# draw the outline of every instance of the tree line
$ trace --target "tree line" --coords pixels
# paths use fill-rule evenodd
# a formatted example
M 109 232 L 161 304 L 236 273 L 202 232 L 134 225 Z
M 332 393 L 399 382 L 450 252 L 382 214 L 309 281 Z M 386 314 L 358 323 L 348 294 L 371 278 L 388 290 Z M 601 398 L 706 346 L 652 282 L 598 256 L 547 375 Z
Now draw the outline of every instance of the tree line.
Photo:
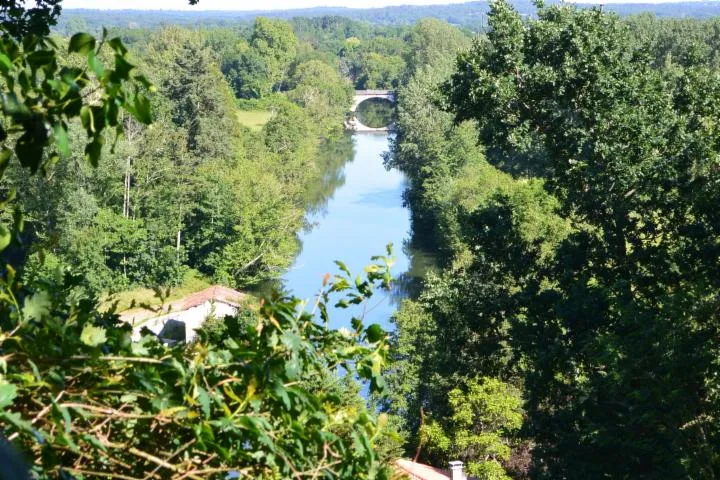
M 20 165 L 11 165 L 2 181 L 3 192 L 18 191 L 17 204 L 25 216 L 24 248 L 14 254 L 27 256 L 26 275 L 42 278 L 61 265 L 71 265 L 85 277 L 88 289 L 97 292 L 141 286 L 177 286 L 191 269 L 220 283 L 241 287 L 279 276 L 289 265 L 297 250 L 295 235 L 302 227 L 308 191 L 326 174 L 314 163 L 321 142 L 340 136 L 345 112 L 352 100 L 352 86 L 331 66 L 318 60 L 296 61 L 294 46 L 296 39 L 286 22 L 258 19 L 254 31 L 254 54 L 268 65 L 250 89 L 269 96 L 281 82 L 284 88 L 264 105 L 274 113 L 260 132 L 251 132 L 240 125 L 232 71 L 223 72 L 217 52 L 218 37 L 174 27 L 148 33 L 143 45 L 131 46 L 128 54 L 157 90 L 148 97 L 154 113 L 153 125 L 146 126 L 127 115 L 122 118 L 124 134 L 97 166 L 88 165 L 81 150 L 71 150 L 65 160 L 45 169 L 45 175 L 28 177 Z M 84 134 L 81 124 L 71 124 L 67 133 L 73 145 Z M 237 47 L 237 41 L 223 37 L 226 50 Z M 57 39 L 65 47 L 68 39 Z
M 485 0 L 443 5 L 415 5 L 412 9 L 402 5 L 379 8 L 353 8 L 333 7 L 299 8 L 284 10 L 209 11 L 135 10 L 115 10 L 111 19 L 103 10 L 83 9 L 67 9 L 59 20 L 56 30 L 67 35 L 77 31 L 99 31 L 103 26 L 110 27 L 154 28 L 164 25 L 201 26 L 205 28 L 235 28 L 248 27 L 257 16 L 304 22 L 324 17 L 344 18 L 366 26 L 389 27 L 411 27 L 421 20 L 432 18 L 478 33 L 487 31 L 490 2 Z M 660 18 L 673 18 L 710 19 L 717 16 L 717 6 L 710 2 L 678 1 L 680 2 L 654 3 L 639 2 L 629 3 L 611 3 L 603 5 L 605 9 L 626 16 L 650 13 Z M 535 4 L 528 0 L 516 0 L 511 3 L 523 15 L 535 15 Z M 587 7 L 594 6 L 588 2 Z
M 389 478 L 391 473 L 374 447 L 385 437 L 387 419 L 369 410 L 359 395 L 359 378 L 375 393 L 383 388 L 381 372 L 388 350 L 382 328 L 354 319 L 352 329 L 340 332 L 328 329 L 327 305 L 344 297 L 346 302 L 365 302 L 376 288 L 390 288 L 390 256 L 379 256 L 360 278 L 343 271 L 323 283 L 313 311 L 303 312 L 301 300 L 279 292 L 248 303 L 238 315 L 207 324 L 193 344 L 170 346 L 144 331 L 139 341 L 132 341 L 132 327 L 120 321 L 114 309 L 101 308 L 95 290 L 141 283 L 172 282 L 183 268 L 205 269 L 208 274 L 235 284 L 256 281 L 286 261 L 301 223 L 308 182 L 334 183 L 317 169 L 334 165 L 322 155 L 314 156 L 319 142 L 338 130 L 327 113 L 343 111 L 331 102 L 350 102 L 352 86 L 320 64 L 311 63 L 287 72 L 292 87 L 259 100 L 275 110 L 262 131 L 253 133 L 238 124 L 237 101 L 204 34 L 171 27 L 152 34 L 143 50 L 105 32 L 97 38 L 82 32 L 65 39 L 51 36 L 48 28 L 59 16 L 59 0 L 40 0 L 34 8 L 13 1 L 0 8 L 0 83 L 2 115 L 0 250 L 0 467 L 4 478 L 200 478 L 225 478 L 230 474 L 258 478 Z M 315 82 L 319 74 L 327 86 L 336 78 L 345 97 L 325 95 Z
M 415 241 L 438 253 L 438 268 L 427 276 L 416 299 L 405 301 L 396 316 L 391 367 L 387 373 L 391 394 L 383 406 L 404 436 L 406 453 L 437 465 L 460 458 L 478 478 L 714 478 L 717 474 L 717 361 L 718 215 L 718 109 L 720 105 L 717 20 L 660 19 L 647 15 L 625 18 L 601 9 L 581 9 L 567 5 L 538 6 L 537 18 L 524 18 L 507 1 L 497 1 L 489 13 L 490 32 L 469 45 L 451 26 L 438 26 L 446 42 L 434 43 L 432 58 L 422 61 L 399 91 L 397 137 L 386 163 L 403 170 L 410 180 L 405 199 L 412 211 Z M 415 57 L 428 55 L 422 47 Z

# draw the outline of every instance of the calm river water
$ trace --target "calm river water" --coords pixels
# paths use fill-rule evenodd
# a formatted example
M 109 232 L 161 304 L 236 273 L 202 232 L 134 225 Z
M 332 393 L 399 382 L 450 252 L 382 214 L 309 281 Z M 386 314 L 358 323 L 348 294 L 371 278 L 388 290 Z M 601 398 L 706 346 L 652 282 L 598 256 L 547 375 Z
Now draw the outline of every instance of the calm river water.
M 405 179 L 402 172 L 384 169 L 382 154 L 390 148 L 388 136 L 375 134 L 354 134 L 352 138 L 352 152 L 345 152 L 346 159 L 332 157 L 342 155 L 342 150 L 326 152 L 330 157 L 325 161 L 336 166 L 334 171 L 330 171 L 327 183 L 335 185 L 326 189 L 327 197 L 315 199 L 320 206 L 308 213 L 308 220 L 315 226 L 300 235 L 301 251 L 294 264 L 283 278 L 285 287 L 300 298 L 313 300 L 321 287 L 323 276 L 327 273 L 335 274 L 339 271 L 333 260 L 339 260 L 345 263 L 354 275 L 361 274 L 373 255 L 384 255 L 386 245 L 391 242 L 396 263 L 393 268 L 394 275 L 406 274 L 410 263 L 403 247 L 404 243 L 410 236 L 409 211 L 402 205 L 402 194 L 405 187 Z M 386 328 L 390 327 L 389 320 L 396 308 L 399 295 L 378 290 L 367 305 L 361 308 L 342 310 L 334 309 L 330 310 L 331 328 L 349 326 L 351 317 L 364 313 L 365 324 L 378 323 Z

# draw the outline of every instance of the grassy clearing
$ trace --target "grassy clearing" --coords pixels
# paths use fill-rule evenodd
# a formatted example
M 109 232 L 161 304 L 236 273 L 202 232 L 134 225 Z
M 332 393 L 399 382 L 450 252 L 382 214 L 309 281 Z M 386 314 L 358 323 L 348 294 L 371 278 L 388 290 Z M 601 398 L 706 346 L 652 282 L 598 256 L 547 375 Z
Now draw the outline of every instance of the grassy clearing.
M 273 113 L 268 111 L 254 110 L 239 110 L 237 114 L 239 122 L 244 126 L 248 128 L 252 131 L 260 131 L 265 124 L 272 118 Z
M 117 313 L 133 308 L 138 308 L 142 305 L 155 306 L 159 306 L 170 301 L 173 301 L 209 287 L 211 283 L 208 279 L 203 277 L 196 270 L 189 270 L 180 286 L 170 289 L 169 295 L 163 303 L 154 290 L 146 288 L 139 288 L 104 296 L 102 300 L 100 308 L 104 311 L 110 310 L 116 302 L 117 306 Z M 162 289 L 162 295 L 166 294 L 168 290 Z

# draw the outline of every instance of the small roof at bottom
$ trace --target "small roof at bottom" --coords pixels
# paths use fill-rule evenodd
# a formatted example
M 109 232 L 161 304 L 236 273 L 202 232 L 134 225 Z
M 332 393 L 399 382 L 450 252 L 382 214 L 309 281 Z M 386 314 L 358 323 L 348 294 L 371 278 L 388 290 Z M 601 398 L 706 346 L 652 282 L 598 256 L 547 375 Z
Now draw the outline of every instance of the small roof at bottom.
M 411 479 L 424 480 L 451 480 L 451 475 L 450 471 L 438 469 L 424 464 L 422 464 L 405 459 L 400 459 L 395 462 L 396 466 L 399 471 L 408 475 Z

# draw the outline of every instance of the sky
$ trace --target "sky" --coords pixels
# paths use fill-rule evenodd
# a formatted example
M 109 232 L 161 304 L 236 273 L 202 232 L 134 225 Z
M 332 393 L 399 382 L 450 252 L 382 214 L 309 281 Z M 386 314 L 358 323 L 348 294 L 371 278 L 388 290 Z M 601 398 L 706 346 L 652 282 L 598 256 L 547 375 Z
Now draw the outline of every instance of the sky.
M 121 9 L 157 9 L 180 10 L 194 9 L 198 10 L 277 10 L 324 6 L 338 6 L 354 8 L 366 8 L 381 7 L 391 5 L 421 5 L 436 4 L 465 3 L 469 0 L 259 0 L 201 0 L 198 6 L 189 7 L 187 0 L 65 0 L 62 5 L 66 8 Z M 606 0 L 601 3 L 661 3 L 668 0 Z M 590 2 L 591 0 L 574 0 Z M 592 0 L 594 4 L 600 0 Z

